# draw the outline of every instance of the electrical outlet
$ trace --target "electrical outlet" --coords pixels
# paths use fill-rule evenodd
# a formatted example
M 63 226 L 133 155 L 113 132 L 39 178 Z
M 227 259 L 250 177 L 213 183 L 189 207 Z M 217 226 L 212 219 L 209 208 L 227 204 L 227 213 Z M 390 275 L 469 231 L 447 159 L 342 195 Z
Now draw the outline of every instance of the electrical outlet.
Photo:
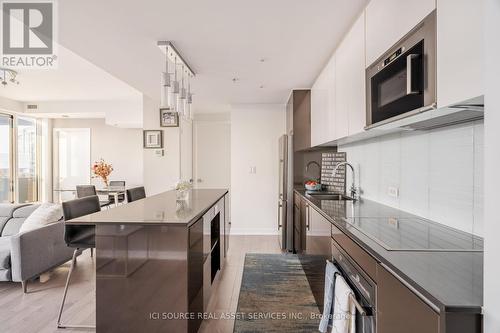
M 395 228 L 398 229 L 399 227 L 399 222 L 397 218 L 391 217 L 387 219 L 389 220 L 387 221 L 390 226 Z
M 388 188 L 388 192 L 387 192 L 390 197 L 392 197 L 397 198 L 399 195 L 399 189 L 397 187 L 393 187 L 391 186 L 389 187 Z

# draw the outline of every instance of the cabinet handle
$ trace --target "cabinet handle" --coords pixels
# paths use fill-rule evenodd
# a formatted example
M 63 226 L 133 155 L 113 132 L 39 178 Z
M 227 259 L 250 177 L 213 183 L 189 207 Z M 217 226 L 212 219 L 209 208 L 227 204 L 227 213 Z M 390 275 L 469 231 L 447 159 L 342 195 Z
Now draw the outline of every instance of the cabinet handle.
M 282 226 L 281 221 L 281 209 L 283 206 L 281 202 L 278 205 L 278 229 L 279 231 Z
M 309 230 L 310 230 L 310 221 L 309 210 L 310 212 L 309 204 L 306 204 L 306 229 Z
M 384 263 L 380 263 L 381 268 L 382 267 L 412 292 L 437 313 L 441 312 L 439 307 L 437 306 L 415 288 L 402 278 L 393 270 L 385 264 Z

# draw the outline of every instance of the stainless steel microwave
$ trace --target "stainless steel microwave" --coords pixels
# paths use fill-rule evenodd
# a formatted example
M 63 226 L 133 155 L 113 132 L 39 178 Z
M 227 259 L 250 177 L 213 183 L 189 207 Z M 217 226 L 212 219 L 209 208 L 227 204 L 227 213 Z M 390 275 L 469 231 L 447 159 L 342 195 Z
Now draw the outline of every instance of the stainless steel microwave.
M 436 101 L 436 16 L 435 11 L 430 14 L 411 31 L 366 70 L 367 108 L 367 129 L 434 108 Z

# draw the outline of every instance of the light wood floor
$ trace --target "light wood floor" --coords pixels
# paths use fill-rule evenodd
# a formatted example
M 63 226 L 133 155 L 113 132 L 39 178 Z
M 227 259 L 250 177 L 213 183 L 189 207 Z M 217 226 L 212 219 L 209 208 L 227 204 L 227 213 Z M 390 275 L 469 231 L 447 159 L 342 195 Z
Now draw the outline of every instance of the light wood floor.
M 39 280 L 28 284 L 28 294 L 23 294 L 20 283 L 0 282 L 0 332 L 22 333 L 80 332 L 85 330 L 56 330 L 56 321 L 65 282 L 69 268 L 69 262 L 51 272 L 48 281 L 42 284 Z M 230 236 L 230 246 L 224 269 L 217 278 L 212 289 L 212 296 L 207 311 L 213 318 L 218 318 L 223 314 L 228 314 L 236 312 L 245 256 L 246 253 L 280 253 L 277 236 Z M 90 256 L 89 251 L 85 251 L 78 259 L 77 267 L 73 274 L 63 315 L 63 323 L 95 325 L 95 288 L 94 261 Z M 232 320 L 209 319 L 203 322 L 199 332 L 205 333 L 232 332 L 234 323 Z

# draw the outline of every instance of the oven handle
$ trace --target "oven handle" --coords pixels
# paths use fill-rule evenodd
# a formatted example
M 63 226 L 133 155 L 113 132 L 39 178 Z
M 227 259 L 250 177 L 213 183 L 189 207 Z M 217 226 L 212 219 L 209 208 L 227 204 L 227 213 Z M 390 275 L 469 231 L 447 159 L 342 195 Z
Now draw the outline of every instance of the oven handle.
M 360 314 L 362 316 L 366 316 L 367 314 L 363 306 L 359 303 L 354 294 L 349 294 L 349 297 L 353 303 Z
M 415 94 L 419 94 L 421 92 L 413 89 L 412 70 L 412 68 L 413 60 L 420 56 L 417 54 L 408 54 L 406 58 L 407 81 L 407 92 L 406 90 L 407 95 Z
M 360 301 L 357 300 L 355 295 L 353 291 L 349 296 L 350 299 L 353 303 L 360 314 L 362 316 L 369 316 L 363 305 L 358 302 Z M 327 262 L 330 260 L 326 260 Z

